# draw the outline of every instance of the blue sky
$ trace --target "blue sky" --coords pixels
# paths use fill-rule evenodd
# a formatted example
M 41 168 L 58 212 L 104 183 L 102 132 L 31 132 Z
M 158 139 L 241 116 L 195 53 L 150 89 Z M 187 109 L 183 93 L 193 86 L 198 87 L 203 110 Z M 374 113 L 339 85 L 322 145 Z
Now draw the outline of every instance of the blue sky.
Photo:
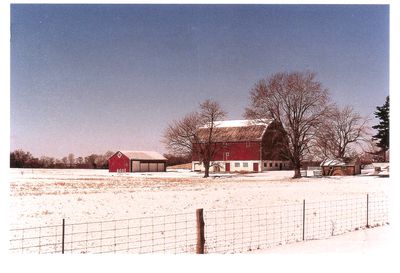
M 310 70 L 317 73 L 317 77 L 330 92 L 333 100 L 340 105 L 351 104 L 363 115 L 372 115 L 377 105 L 382 105 L 389 92 L 389 7 L 381 5 L 199 5 L 27 5 L 13 4 L 11 8 L 11 150 L 22 148 L 38 156 L 45 155 L 61 157 L 73 152 L 76 156 L 121 149 L 166 151 L 160 141 L 164 129 L 169 122 L 197 108 L 199 103 L 209 98 L 219 101 L 232 119 L 241 119 L 248 102 L 249 91 L 256 81 L 281 71 Z

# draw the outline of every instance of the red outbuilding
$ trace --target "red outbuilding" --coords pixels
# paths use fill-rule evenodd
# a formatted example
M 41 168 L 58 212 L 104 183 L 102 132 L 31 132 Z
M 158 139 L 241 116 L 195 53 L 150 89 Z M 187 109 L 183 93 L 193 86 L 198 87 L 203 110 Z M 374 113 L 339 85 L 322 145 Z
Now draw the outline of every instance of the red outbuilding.
M 290 168 L 290 164 L 282 154 L 285 138 L 281 124 L 272 120 L 263 120 L 258 122 L 250 120 L 231 120 L 227 121 L 216 121 L 213 130 L 213 144 L 215 151 L 212 161 L 212 166 L 209 171 L 213 172 L 223 171 L 228 172 L 243 171 L 258 172 L 270 170 L 281 170 Z M 197 171 L 204 171 L 204 166 L 201 162 L 201 157 L 199 153 L 199 146 L 207 140 L 210 130 L 207 126 L 198 129 L 197 134 L 198 143 L 193 143 L 192 170 Z
M 166 165 L 167 159 L 159 153 L 152 151 L 119 151 L 109 158 L 109 172 L 162 172 L 166 171 Z
M 322 162 L 320 165 L 322 169 L 322 175 L 327 176 L 341 176 L 356 175 L 361 174 L 361 167 L 360 160 L 356 158 L 357 159 L 328 159 Z

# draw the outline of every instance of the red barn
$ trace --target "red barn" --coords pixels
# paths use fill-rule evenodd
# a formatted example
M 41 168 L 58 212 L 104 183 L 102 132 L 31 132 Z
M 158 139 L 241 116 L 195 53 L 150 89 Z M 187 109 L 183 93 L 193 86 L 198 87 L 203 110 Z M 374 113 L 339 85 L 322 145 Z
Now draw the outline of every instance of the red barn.
M 166 163 L 167 159 L 159 153 L 152 151 L 119 151 L 109 158 L 109 172 L 162 172 L 166 171 Z
M 212 160 L 212 166 L 209 170 L 214 172 L 223 171 L 227 172 L 242 171 L 251 171 L 258 172 L 270 170 L 290 169 L 290 163 L 282 155 L 283 144 L 285 140 L 283 133 L 282 127 L 279 123 L 272 120 L 265 120 L 261 123 L 249 120 L 232 120 L 230 121 L 219 121 L 215 123 L 213 134 L 213 141 L 216 151 Z M 207 138 L 209 132 L 208 128 L 204 127 L 197 130 L 197 135 L 200 143 L 193 143 L 192 170 L 197 171 L 203 171 L 205 167 L 201 164 L 197 146 Z

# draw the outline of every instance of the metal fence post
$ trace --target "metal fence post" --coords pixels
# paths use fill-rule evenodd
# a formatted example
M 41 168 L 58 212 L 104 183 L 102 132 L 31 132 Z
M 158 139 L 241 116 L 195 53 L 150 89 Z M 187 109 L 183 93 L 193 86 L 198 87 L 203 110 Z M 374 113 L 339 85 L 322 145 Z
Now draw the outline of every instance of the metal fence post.
M 367 194 L 367 208 L 366 206 L 367 210 L 367 215 L 366 216 L 367 218 L 366 221 L 367 219 L 366 224 L 367 222 L 366 226 L 368 229 L 369 225 L 369 194 Z
M 305 198 L 303 201 L 303 224 L 302 237 L 303 242 L 305 239 Z
M 203 209 L 197 209 L 196 212 L 197 231 L 197 237 L 196 254 L 204 254 L 205 237 L 204 234 L 204 226 Z
M 62 254 L 64 254 L 64 245 L 65 239 L 64 241 L 65 235 L 65 219 L 62 219 Z

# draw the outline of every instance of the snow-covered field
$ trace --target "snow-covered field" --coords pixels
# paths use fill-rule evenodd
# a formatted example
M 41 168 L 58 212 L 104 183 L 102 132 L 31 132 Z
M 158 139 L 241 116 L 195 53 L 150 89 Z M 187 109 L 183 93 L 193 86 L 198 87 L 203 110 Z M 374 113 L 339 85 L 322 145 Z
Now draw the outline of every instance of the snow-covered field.
M 330 237 L 325 240 L 316 240 L 306 241 L 274 248 L 257 251 L 254 253 L 273 254 L 376 254 L 381 255 L 386 252 L 391 244 L 393 232 L 390 226 L 387 226 L 378 228 L 365 229 Z
M 311 201 L 325 200 L 329 199 L 358 197 L 362 194 L 373 193 L 386 193 L 389 187 L 389 179 L 366 175 L 353 177 L 345 177 L 303 178 L 296 180 L 291 179 L 293 171 L 279 171 L 244 175 L 236 174 L 231 175 L 227 174 L 214 175 L 210 178 L 204 180 L 201 174 L 184 171 L 180 171 L 161 173 L 132 173 L 122 174 L 110 173 L 106 170 L 79 170 L 11 169 L 11 189 L 10 220 L 12 227 L 21 227 L 42 225 L 57 224 L 64 218 L 71 222 L 84 222 L 176 213 L 193 212 L 198 208 L 204 208 L 204 210 L 246 208 L 297 202 L 305 199 Z
M 229 219 L 236 221 L 239 216 L 241 221 L 247 223 L 243 217 L 249 217 L 252 222 L 254 218 L 273 213 L 274 221 L 272 228 L 276 228 L 279 220 L 282 228 L 282 219 L 292 219 L 293 230 L 290 236 L 284 238 L 287 242 L 298 241 L 301 231 L 299 224 L 303 200 L 307 201 L 307 208 L 325 228 L 322 233 L 336 232 L 341 229 L 348 231 L 360 224 L 358 219 L 342 227 L 329 218 L 330 214 L 337 213 L 342 210 L 350 211 L 351 215 L 346 215 L 345 219 L 364 213 L 365 208 L 360 206 L 364 201 L 367 194 L 380 196 L 389 192 L 389 178 L 373 176 L 368 174 L 357 176 L 291 179 L 293 171 L 280 171 L 250 174 L 213 174 L 209 179 L 203 179 L 202 174 L 181 170 L 169 171 L 165 173 L 128 173 L 122 174 L 110 173 L 106 170 L 69 170 L 11 169 L 10 197 L 10 229 L 40 226 L 59 225 L 64 218 L 67 223 L 81 223 L 177 214 L 184 215 L 187 227 L 187 221 L 194 224 L 190 215 L 195 215 L 195 209 L 203 208 L 205 212 L 205 221 L 213 221 L 215 227 L 223 214 L 225 229 L 225 237 L 230 235 L 229 231 L 237 229 L 234 223 L 227 229 Z M 324 223 L 316 212 L 319 209 L 325 209 Z M 320 232 L 323 228 L 319 227 L 306 235 L 312 237 L 316 231 Z M 237 214 L 240 211 L 249 210 L 256 214 Z M 231 238 L 224 238 L 233 243 L 238 239 L 233 234 Z M 258 235 L 261 228 L 270 228 L 266 223 L 258 226 Z M 346 203 L 334 203 L 334 200 L 350 200 Z M 209 240 L 221 240 L 213 235 L 209 235 Z M 352 201 L 356 205 L 356 209 L 349 209 Z M 271 212 L 270 206 L 277 206 L 276 212 Z M 256 248 L 260 246 L 250 244 L 250 248 Z M 234 253 L 237 246 L 231 245 Z M 240 246 L 240 251 L 249 247 Z M 252 230 L 251 235 L 256 232 Z

